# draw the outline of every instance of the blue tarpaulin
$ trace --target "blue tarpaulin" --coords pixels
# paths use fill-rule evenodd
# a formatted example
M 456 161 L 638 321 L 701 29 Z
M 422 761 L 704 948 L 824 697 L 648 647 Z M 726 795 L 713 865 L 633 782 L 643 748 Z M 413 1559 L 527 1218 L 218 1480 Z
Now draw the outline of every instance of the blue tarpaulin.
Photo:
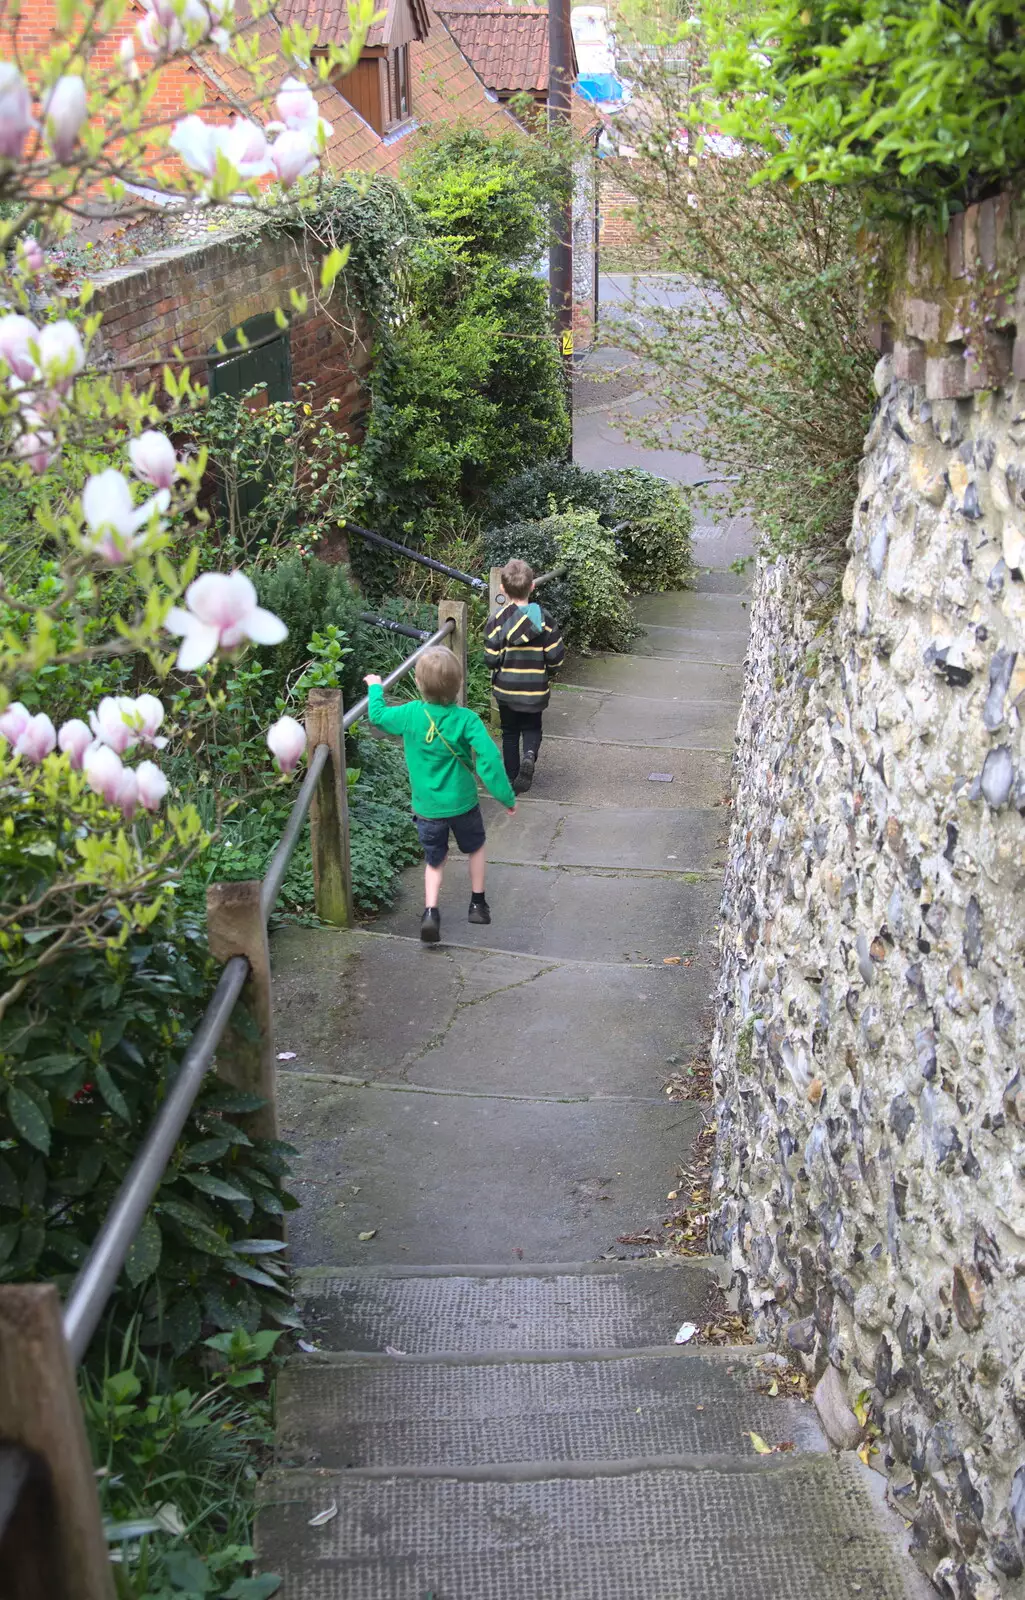
M 577 93 L 583 98 L 593 103 L 614 102 L 624 99 L 624 88 L 619 79 L 613 74 L 602 74 L 586 77 L 582 76 L 577 79 L 575 85 Z

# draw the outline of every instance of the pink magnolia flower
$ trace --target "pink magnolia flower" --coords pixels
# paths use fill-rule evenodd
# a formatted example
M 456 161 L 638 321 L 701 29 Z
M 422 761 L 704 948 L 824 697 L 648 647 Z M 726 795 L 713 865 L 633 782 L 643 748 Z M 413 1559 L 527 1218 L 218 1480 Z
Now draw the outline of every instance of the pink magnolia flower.
M 76 770 L 81 769 L 85 752 L 93 742 L 93 733 L 84 721 L 76 718 L 65 722 L 58 731 L 57 740 L 59 749 L 68 756 L 71 767 Z
M 30 319 L 22 315 L 12 313 L 0 317 L 0 355 L 17 379 L 23 381 L 32 377 L 36 371 L 35 362 L 28 346 L 39 339 L 39 330 Z
M 282 186 L 289 189 L 299 178 L 314 172 L 318 165 L 316 135 L 307 129 L 299 130 L 287 129 L 278 135 L 270 150 L 270 159 L 275 173 Z
M 290 75 L 281 84 L 275 103 L 280 122 L 285 128 L 301 131 L 311 126 L 315 128 L 319 118 L 319 110 L 314 92 L 303 81 Z
M 108 696 L 101 699 L 97 710 L 89 713 L 89 721 L 94 739 L 108 746 L 120 756 L 138 743 L 136 702 L 129 696 Z
M 304 728 L 297 720 L 289 716 L 283 716 L 276 721 L 267 732 L 266 741 L 280 771 L 286 774 L 293 772 L 297 766 L 306 748 L 307 738 Z
M 139 785 L 136 773 L 133 769 L 123 767 L 115 796 L 115 803 L 119 806 L 126 821 L 132 821 L 139 802 Z
M 14 752 L 33 764 L 38 764 L 54 750 L 58 738 L 50 717 L 43 712 L 29 718 L 14 744 Z
M 181 670 L 196 670 L 210 659 L 218 649 L 233 650 L 248 640 L 267 645 L 280 643 L 287 635 L 287 629 L 278 617 L 258 605 L 255 587 L 243 573 L 236 571 L 228 575 L 209 573 L 197 578 L 186 592 L 186 609 L 175 607 L 169 612 L 164 625 L 168 631 L 183 638 L 176 662 Z
M 135 41 L 130 35 L 126 35 L 121 39 L 118 49 L 118 55 L 120 63 L 127 77 L 134 82 L 140 75 L 140 69 L 136 59 Z
M 5 711 L 0 716 L 0 736 L 13 746 L 31 719 L 31 714 L 21 702 L 16 701 L 9 704 Z
M 45 265 L 45 253 L 39 241 L 34 236 L 28 236 L 21 241 L 19 247 L 19 260 L 22 267 L 27 273 L 35 274 L 41 271 Z
M 163 722 L 165 714 L 164 706 L 158 697 L 147 693 L 134 700 L 134 720 L 142 739 L 147 742 L 156 743 L 162 746 L 166 741 L 156 739 L 157 730 Z
M 218 130 L 208 125 L 197 115 L 191 114 L 175 124 L 168 144 L 191 169 L 208 178 L 215 176 L 219 145 Z
M 218 147 L 225 158 L 244 180 L 265 175 L 270 169 L 267 140 L 263 129 L 251 121 L 237 116 L 231 128 L 218 130 Z
M 164 488 L 139 507 L 135 506 L 129 483 L 119 471 L 110 467 L 88 479 L 81 497 L 83 513 L 90 533 L 89 547 L 114 566 L 128 562 L 141 541 L 139 531 L 147 526 L 155 511 L 165 511 L 170 501 L 169 492 Z
M 21 158 L 28 133 L 36 126 L 31 113 L 31 97 L 27 84 L 15 66 L 9 62 L 0 62 L 0 157 L 15 161 Z
M 14 452 L 18 458 L 24 460 L 37 475 L 43 474 L 61 453 L 53 433 L 45 429 L 23 433 L 14 440 Z
M 145 809 L 155 813 L 159 809 L 168 791 L 168 780 L 155 764 L 149 760 L 141 762 L 135 772 L 138 788 L 138 798 Z
M 47 141 L 57 161 L 66 162 L 73 152 L 88 111 L 87 94 L 83 79 L 77 75 L 65 75 L 58 79 L 46 98 L 44 106 L 44 123 Z
M 83 753 L 82 770 L 90 788 L 110 804 L 115 804 L 124 771 L 123 765 L 117 753 L 106 744 L 93 744 Z
M 137 477 L 159 489 L 170 489 L 178 469 L 178 461 L 171 441 L 162 433 L 148 429 L 139 438 L 129 442 L 128 451 L 133 469 Z
M 78 329 L 67 319 L 44 325 L 39 332 L 36 344 L 38 355 L 38 367 L 34 376 L 41 376 L 44 382 L 59 393 L 66 391 L 75 375 L 80 372 L 85 362 L 85 352 Z

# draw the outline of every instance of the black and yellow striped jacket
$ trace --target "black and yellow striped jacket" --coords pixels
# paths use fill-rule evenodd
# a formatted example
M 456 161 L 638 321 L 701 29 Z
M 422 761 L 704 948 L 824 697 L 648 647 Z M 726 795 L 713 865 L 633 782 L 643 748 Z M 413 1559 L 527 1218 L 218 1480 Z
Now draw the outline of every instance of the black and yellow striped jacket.
M 564 660 L 565 649 L 560 632 L 550 616 L 542 610 L 542 628 L 538 628 L 518 602 L 508 601 L 489 617 L 485 633 L 485 660 L 492 674 L 493 693 L 498 702 L 520 711 L 543 711 L 550 698 L 550 680 Z

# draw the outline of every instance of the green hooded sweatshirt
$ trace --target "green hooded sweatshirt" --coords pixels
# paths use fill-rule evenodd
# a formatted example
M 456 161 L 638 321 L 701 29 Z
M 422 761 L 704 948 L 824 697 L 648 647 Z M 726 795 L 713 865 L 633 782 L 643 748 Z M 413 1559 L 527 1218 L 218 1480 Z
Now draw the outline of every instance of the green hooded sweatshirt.
M 387 707 L 381 685 L 371 684 L 368 695 L 368 715 L 371 723 L 387 732 L 401 735 L 411 783 L 413 813 L 428 820 L 459 816 L 473 809 L 478 801 L 475 766 L 484 785 L 496 799 L 511 810 L 517 802 L 498 751 L 479 715 L 462 706 L 433 704 L 418 700 Z

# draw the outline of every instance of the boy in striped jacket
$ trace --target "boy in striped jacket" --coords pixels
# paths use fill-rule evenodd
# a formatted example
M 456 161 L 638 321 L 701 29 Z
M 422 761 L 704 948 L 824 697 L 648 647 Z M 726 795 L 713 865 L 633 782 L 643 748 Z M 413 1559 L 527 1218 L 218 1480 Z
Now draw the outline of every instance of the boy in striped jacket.
M 525 793 L 531 786 L 542 737 L 542 713 L 549 703 L 551 680 L 564 660 L 565 649 L 561 635 L 552 618 L 532 598 L 534 579 L 532 568 L 523 560 L 513 559 L 501 570 L 503 592 L 485 630 L 485 659 L 492 675 L 492 689 L 500 714 L 505 769 L 515 793 Z

